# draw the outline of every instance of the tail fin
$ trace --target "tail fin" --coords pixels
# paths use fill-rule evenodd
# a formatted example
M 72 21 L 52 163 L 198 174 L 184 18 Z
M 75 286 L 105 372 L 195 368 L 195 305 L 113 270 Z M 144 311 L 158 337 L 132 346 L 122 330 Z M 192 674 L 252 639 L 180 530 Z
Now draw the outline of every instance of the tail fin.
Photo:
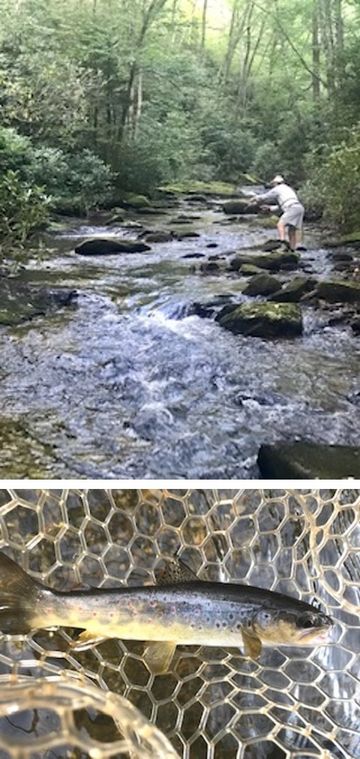
M 0 552 L 0 632 L 8 634 L 24 634 L 30 631 L 31 627 L 31 621 L 34 616 L 35 608 L 42 586 L 35 581 L 28 575 L 13 561 L 7 556 Z

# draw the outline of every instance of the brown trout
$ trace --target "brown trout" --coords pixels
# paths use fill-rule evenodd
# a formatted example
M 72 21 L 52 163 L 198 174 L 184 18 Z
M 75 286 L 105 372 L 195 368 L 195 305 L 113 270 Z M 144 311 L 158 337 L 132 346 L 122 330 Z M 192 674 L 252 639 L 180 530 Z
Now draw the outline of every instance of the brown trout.
M 261 654 L 262 646 L 316 646 L 327 641 L 333 620 L 314 606 L 278 593 L 251 586 L 202 581 L 181 563 L 169 562 L 157 585 L 104 590 L 100 589 L 63 592 L 50 590 L 29 576 L 14 562 L 0 552 L 0 631 L 6 634 L 25 634 L 37 628 L 71 627 L 83 630 L 73 647 L 81 650 L 101 640 L 112 638 L 147 641 L 144 658 L 150 671 L 156 675 L 167 671 L 178 644 L 232 647 L 241 647 L 246 655 L 256 660 Z

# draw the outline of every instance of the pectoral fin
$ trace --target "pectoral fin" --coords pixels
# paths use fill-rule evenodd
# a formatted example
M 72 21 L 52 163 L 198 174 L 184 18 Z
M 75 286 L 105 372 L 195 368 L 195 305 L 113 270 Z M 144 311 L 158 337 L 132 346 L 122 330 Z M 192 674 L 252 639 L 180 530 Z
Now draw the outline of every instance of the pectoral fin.
M 172 642 L 150 642 L 147 646 L 144 652 L 143 657 L 146 664 L 151 673 L 155 675 L 167 673 L 169 670 L 170 665 L 176 649 L 176 643 Z
M 97 636 L 85 630 L 71 643 L 71 648 L 76 651 L 84 651 L 95 645 L 108 640 L 108 638 L 103 636 Z
M 260 639 L 254 635 L 250 635 L 247 631 L 243 630 L 242 635 L 244 647 L 244 651 L 245 655 L 255 660 L 259 658 L 261 654 L 262 648 L 262 644 Z

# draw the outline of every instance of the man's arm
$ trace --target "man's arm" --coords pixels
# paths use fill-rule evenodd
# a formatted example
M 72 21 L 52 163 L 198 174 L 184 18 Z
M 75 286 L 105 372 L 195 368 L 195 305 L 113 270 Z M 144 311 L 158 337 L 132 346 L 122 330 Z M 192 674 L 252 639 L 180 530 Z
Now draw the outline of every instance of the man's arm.
M 260 194 L 256 196 L 256 200 L 260 202 L 278 201 L 278 197 L 277 188 L 273 188 L 266 192 L 267 193 Z

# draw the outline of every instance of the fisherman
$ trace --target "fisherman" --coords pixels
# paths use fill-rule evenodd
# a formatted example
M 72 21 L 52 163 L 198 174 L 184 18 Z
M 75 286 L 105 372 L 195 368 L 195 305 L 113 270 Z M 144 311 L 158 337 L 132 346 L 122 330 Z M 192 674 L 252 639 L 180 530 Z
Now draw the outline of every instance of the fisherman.
M 272 189 L 253 198 L 251 202 L 252 204 L 276 202 L 281 209 L 282 214 L 277 225 L 280 242 L 286 249 L 290 248 L 291 250 L 304 249 L 302 244 L 303 238 L 303 230 L 304 208 L 300 202 L 296 193 L 285 181 L 281 175 L 276 175 L 271 182 Z M 288 232 L 288 242 L 286 239 L 286 232 Z

